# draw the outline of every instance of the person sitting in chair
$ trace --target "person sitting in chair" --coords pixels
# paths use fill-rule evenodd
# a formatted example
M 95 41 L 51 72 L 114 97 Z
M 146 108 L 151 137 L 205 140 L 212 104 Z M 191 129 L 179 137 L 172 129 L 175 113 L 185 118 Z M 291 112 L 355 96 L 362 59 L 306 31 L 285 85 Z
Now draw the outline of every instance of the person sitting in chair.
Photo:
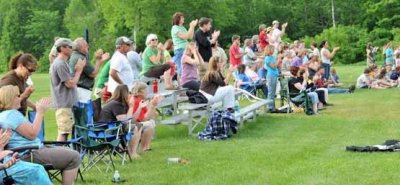
M 293 66 L 292 66 L 290 70 L 292 74 L 294 77 L 289 80 L 289 84 L 288 85 L 289 89 L 290 97 L 293 101 L 300 102 L 305 100 L 305 97 L 299 92 L 306 90 L 307 88 L 308 82 L 308 73 L 306 70 L 302 69 L 299 70 L 299 67 Z M 314 114 L 318 114 L 318 104 L 320 103 L 318 98 L 318 94 L 315 92 L 308 92 L 307 95 L 311 100 L 312 101 L 313 109 Z
M 11 128 L 12 134 L 7 146 L 6 149 L 11 149 L 16 147 L 36 145 L 39 146 L 39 150 L 29 151 L 25 151 L 19 154 L 20 160 L 42 164 L 51 164 L 56 169 L 62 171 L 62 184 L 73 184 L 81 162 L 80 156 L 78 152 L 65 147 L 59 147 L 55 146 L 47 147 L 43 145 L 38 137 L 38 134 L 41 129 L 44 114 L 51 104 L 51 98 L 44 98 L 35 104 L 37 113 L 34 122 L 31 123 L 17 110 L 20 106 L 21 99 L 18 86 L 7 85 L 0 88 L 0 119 L 1 121 L 0 126 L 4 129 Z

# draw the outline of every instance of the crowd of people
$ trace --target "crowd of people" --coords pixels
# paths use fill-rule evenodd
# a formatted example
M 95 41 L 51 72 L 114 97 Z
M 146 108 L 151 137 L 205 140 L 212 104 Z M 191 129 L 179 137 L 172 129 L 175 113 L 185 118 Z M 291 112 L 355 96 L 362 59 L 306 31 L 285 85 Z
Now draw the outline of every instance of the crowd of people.
M 356 86 L 344 88 L 336 71 L 332 66 L 332 60 L 340 48 L 334 48 L 331 52 L 328 41 L 324 41 L 319 44 L 312 42 L 308 50 L 303 42 L 284 43 L 282 39 L 289 23 L 281 24 L 274 20 L 270 26 L 264 24 L 259 26 L 259 34 L 244 39 L 237 35 L 232 36 L 232 42 L 227 54 L 218 41 L 221 32 L 212 28 L 213 19 L 205 17 L 191 21 L 187 30 L 184 26 L 185 18 L 184 13 L 178 12 L 172 16 L 171 38 L 161 43 L 155 33 L 148 34 L 145 43 L 146 47 L 141 54 L 136 51 L 135 42 L 126 36 L 118 37 L 115 42 L 115 50 L 112 55 L 100 49 L 94 53 L 93 62 L 89 61 L 89 43 L 83 38 L 77 38 L 73 41 L 67 38 L 57 38 L 49 55 L 50 66 L 51 98 L 44 98 L 34 104 L 30 99 L 35 90 L 29 77 L 35 72 L 38 64 L 36 58 L 27 53 L 17 53 L 10 61 L 10 70 L 0 81 L 0 117 L 4 120 L 0 125 L 3 130 L 0 140 L 1 157 L 10 154 L 9 159 L 1 168 L 28 170 L 34 167 L 41 184 L 51 184 L 42 169 L 33 164 L 21 165 L 30 162 L 41 164 L 51 163 L 58 169 L 62 170 L 63 184 L 72 184 L 81 162 L 77 151 L 62 147 L 45 147 L 38 138 L 44 113 L 50 106 L 55 108 L 55 114 L 58 131 L 57 141 L 66 141 L 72 133 L 74 122 L 72 108 L 77 102 L 87 103 L 94 96 L 103 100 L 99 121 L 104 122 L 114 121 L 126 118 L 132 118 L 131 126 L 125 123 L 124 128 L 130 128 L 134 136 L 128 145 L 129 154 L 134 158 L 140 157 L 139 154 L 151 150 L 151 141 L 155 131 L 155 121 L 158 115 L 157 106 L 163 99 L 163 97 L 148 91 L 148 86 L 143 79 L 163 79 L 166 91 L 184 88 L 201 92 L 210 103 L 222 101 L 224 110 L 235 112 L 235 88 L 240 88 L 257 96 L 258 89 L 269 100 L 268 111 L 276 112 L 275 99 L 280 97 L 281 84 L 279 79 L 288 78 L 288 86 L 291 100 L 304 101 L 305 97 L 299 93 L 305 91 L 313 105 L 313 113 L 317 115 L 324 106 L 328 106 L 329 93 L 353 93 Z M 394 81 L 387 81 L 388 72 L 383 69 L 378 73 L 376 68 L 370 68 L 359 79 L 358 88 L 377 87 L 386 88 L 394 85 Z M 15 162 L 16 156 L 5 150 L 28 144 L 39 144 L 41 148 L 33 152 L 26 151 L 18 154 L 20 159 L 28 162 Z M 38 112 L 32 124 L 25 117 L 28 108 Z M 368 54 L 370 63 L 374 62 L 374 48 Z M 374 83 L 370 81 L 368 75 L 375 75 L 377 79 Z M 22 180 L 31 178 L 29 173 L 24 177 L 17 176 Z M 397 78 L 399 75 L 400 68 L 396 67 Z M 245 45 L 240 45 L 243 39 Z M 28 161 L 33 157 L 33 161 Z
M 385 89 L 396 87 L 400 87 L 399 77 L 400 75 L 400 47 L 393 49 L 392 43 L 388 42 L 383 48 L 383 57 L 384 61 L 382 66 L 380 68 L 377 64 L 377 54 L 380 47 L 374 47 L 372 43 L 368 43 L 366 48 L 367 58 L 367 66 L 364 70 L 362 74 L 357 78 L 357 88 Z

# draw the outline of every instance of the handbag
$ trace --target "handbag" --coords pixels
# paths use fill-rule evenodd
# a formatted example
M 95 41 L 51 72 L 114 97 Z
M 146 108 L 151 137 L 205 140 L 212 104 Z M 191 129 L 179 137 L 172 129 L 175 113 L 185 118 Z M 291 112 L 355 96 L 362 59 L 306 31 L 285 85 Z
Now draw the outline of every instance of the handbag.
M 201 92 L 192 90 L 188 90 L 186 93 L 187 97 L 188 95 L 189 101 L 190 103 L 199 104 L 204 104 L 208 103 L 208 100 Z

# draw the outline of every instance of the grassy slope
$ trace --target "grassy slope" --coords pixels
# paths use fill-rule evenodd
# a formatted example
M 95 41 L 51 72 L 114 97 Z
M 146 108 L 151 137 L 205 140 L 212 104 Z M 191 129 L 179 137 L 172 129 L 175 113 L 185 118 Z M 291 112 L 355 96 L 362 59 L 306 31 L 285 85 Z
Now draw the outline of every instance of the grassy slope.
M 194 138 L 187 138 L 185 126 L 168 127 L 162 126 L 157 127 L 157 135 L 153 145 L 153 151 L 144 154 L 142 159 L 131 162 L 124 166 L 116 165 L 122 177 L 128 180 L 128 184 L 308 184 L 398 184 L 398 165 L 396 161 L 400 158 L 397 153 L 369 153 L 365 154 L 344 152 L 344 148 L 348 145 L 365 145 L 382 143 L 385 139 L 399 138 L 400 132 L 397 122 L 398 118 L 397 101 L 400 97 L 399 89 L 388 90 L 357 90 L 355 94 L 347 95 L 330 95 L 330 102 L 335 105 L 318 116 L 306 116 L 302 114 L 280 115 L 269 115 L 258 118 L 255 122 L 247 123 L 234 138 L 226 141 L 206 142 L 201 142 Z M 49 95 L 49 80 L 47 74 L 35 74 L 33 78 L 36 88 L 34 99 L 44 96 Z M 362 66 L 338 66 L 337 69 L 346 84 L 354 83 L 357 76 L 362 70 Z M 100 174 L 95 168 L 84 174 L 88 184 L 110 184 L 112 172 Z M 46 115 L 46 131 L 47 139 L 56 139 L 56 129 L 53 112 L 49 111 Z M 165 161 L 169 157 L 181 157 L 191 159 L 191 165 L 170 165 Z

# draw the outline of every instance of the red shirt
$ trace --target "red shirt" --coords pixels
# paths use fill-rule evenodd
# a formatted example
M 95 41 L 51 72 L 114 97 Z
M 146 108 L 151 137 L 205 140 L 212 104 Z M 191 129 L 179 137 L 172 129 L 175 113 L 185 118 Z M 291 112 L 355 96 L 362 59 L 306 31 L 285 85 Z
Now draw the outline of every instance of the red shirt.
M 239 46 L 232 44 L 232 45 L 229 50 L 230 62 L 231 65 L 241 65 L 242 61 L 242 57 L 236 58 L 235 59 L 235 55 L 240 55 L 240 50 Z
M 141 112 L 140 112 L 138 117 L 136 121 L 141 122 L 144 118 L 144 117 L 148 110 L 147 107 L 143 107 L 141 110 Z M 134 102 L 133 113 L 135 113 L 139 106 L 139 103 L 143 100 L 142 98 L 134 97 Z
M 265 47 L 269 45 L 269 43 L 267 41 L 268 36 L 267 35 L 264 31 L 261 31 L 259 34 L 259 42 L 260 50 L 263 51 Z

